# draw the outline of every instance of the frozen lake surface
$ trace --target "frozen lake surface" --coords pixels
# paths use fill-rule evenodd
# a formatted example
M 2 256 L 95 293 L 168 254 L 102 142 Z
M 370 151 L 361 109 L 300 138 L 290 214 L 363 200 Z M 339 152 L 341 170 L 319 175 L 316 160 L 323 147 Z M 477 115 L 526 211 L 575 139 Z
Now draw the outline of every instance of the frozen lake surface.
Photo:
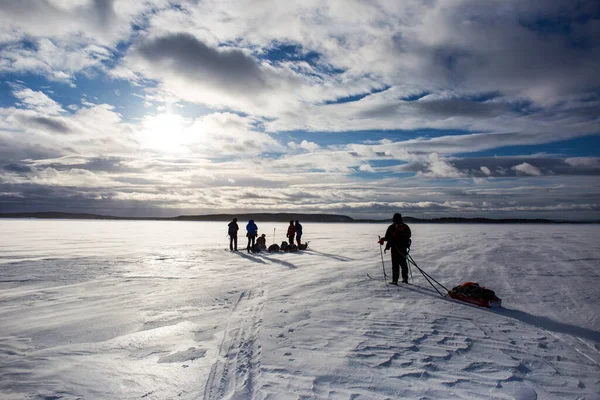
M 8 399 L 444 399 L 600 399 L 600 225 L 413 225 L 412 255 L 420 267 L 449 288 L 470 280 L 494 289 L 505 307 L 497 310 L 484 309 L 440 297 L 414 268 L 412 285 L 397 287 L 365 277 L 383 278 L 378 236 L 384 234 L 387 224 L 304 224 L 304 239 L 310 241 L 308 252 L 263 254 L 229 253 L 226 222 L 199 222 L 40 220 L 0 220 L 0 398 Z M 256 222 L 271 244 L 275 227 L 278 244 L 284 239 L 286 224 Z M 387 273 L 391 274 L 389 254 L 384 256 Z M 239 248 L 246 247 L 241 236 Z

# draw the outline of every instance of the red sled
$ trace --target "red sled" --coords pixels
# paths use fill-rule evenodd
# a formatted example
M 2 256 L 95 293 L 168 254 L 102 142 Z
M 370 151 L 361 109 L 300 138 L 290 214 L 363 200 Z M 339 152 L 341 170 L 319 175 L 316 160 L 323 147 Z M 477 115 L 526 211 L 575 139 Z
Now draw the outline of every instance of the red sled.
M 501 299 L 497 297 L 493 291 L 485 287 L 481 287 L 478 283 L 468 282 L 458 286 L 447 292 L 451 298 L 480 306 L 488 308 L 494 308 L 501 307 Z

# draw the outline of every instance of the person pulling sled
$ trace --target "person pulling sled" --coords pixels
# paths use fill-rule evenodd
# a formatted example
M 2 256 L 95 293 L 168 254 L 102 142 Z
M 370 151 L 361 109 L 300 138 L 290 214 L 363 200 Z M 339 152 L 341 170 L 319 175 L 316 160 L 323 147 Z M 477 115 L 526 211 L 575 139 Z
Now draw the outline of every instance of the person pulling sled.
M 393 223 L 387 228 L 385 236 L 379 239 L 378 243 L 382 245 L 386 242 L 385 252 L 386 251 L 391 249 L 392 271 L 392 280 L 391 284 L 397 285 L 400 273 L 400 267 L 402 274 L 402 283 L 408 283 L 408 271 L 407 256 L 411 243 L 411 231 L 408 225 L 403 222 L 401 213 L 395 213 L 393 217 Z

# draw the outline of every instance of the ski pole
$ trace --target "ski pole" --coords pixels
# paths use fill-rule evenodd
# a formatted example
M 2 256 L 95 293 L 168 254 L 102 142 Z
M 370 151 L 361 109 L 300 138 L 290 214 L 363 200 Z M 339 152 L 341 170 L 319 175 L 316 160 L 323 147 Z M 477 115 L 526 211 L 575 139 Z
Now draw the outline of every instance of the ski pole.
M 387 287 L 387 276 L 385 271 L 383 255 L 382 246 L 380 243 L 380 251 L 382 263 L 382 268 L 383 270 L 384 280 Z M 381 237 L 379 236 L 378 237 L 381 241 Z
M 275 242 L 275 232 L 276 228 L 274 228 L 273 239 L 273 245 Z
M 410 273 L 411 279 L 414 283 L 414 277 L 413 277 L 411 264 L 410 262 L 407 262 L 408 268 Z M 410 250 L 410 248 L 407 249 L 407 254 L 405 258 L 408 261 L 408 254 Z

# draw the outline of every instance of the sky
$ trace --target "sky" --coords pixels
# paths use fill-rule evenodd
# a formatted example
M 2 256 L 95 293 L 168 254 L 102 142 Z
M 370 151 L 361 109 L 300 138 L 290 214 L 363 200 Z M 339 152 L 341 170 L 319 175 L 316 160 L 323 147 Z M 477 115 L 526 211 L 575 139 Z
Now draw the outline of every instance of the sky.
M 360 1 L 254 1 L 0 0 L 0 212 L 59 211 L 134 216 L 259 212 L 336 213 L 358 218 L 388 218 L 395 212 L 420 218 L 452 217 L 600 219 L 600 4 L 596 1 L 552 0 Z

